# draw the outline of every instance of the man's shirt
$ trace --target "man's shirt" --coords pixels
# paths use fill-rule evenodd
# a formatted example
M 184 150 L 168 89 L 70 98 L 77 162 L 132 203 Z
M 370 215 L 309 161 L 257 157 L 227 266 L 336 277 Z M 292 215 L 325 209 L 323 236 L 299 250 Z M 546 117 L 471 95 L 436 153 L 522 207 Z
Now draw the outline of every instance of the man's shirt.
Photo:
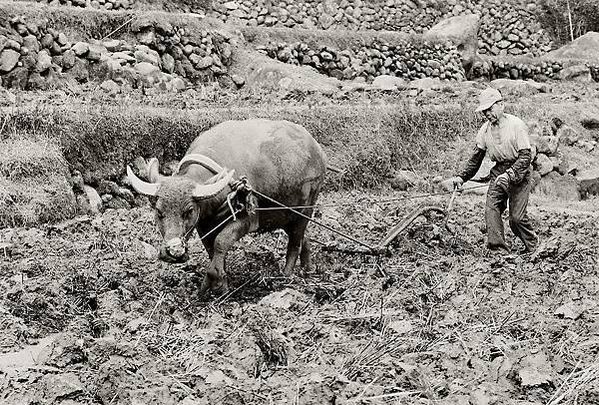
M 476 144 L 478 148 L 486 151 L 490 159 L 496 162 L 515 161 L 518 157 L 518 151 L 524 149 L 531 149 L 531 145 L 526 124 L 519 118 L 510 114 L 504 114 L 504 119 L 500 122 L 499 126 L 494 126 L 488 121 L 483 124 L 476 137 Z

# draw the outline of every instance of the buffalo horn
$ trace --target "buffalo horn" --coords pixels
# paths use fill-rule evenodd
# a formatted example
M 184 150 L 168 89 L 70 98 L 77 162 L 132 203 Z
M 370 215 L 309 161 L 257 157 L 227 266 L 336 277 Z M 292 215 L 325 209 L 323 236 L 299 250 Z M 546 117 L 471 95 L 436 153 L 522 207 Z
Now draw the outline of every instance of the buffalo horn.
M 156 196 L 159 187 L 159 183 L 148 183 L 143 181 L 136 176 L 133 172 L 129 166 L 127 166 L 127 175 L 134 189 L 139 193 L 150 196 Z
M 230 183 L 235 171 L 233 170 L 227 172 L 226 175 L 214 183 L 202 185 L 197 185 L 194 190 L 193 197 L 199 199 L 207 199 L 213 197 L 219 193 Z

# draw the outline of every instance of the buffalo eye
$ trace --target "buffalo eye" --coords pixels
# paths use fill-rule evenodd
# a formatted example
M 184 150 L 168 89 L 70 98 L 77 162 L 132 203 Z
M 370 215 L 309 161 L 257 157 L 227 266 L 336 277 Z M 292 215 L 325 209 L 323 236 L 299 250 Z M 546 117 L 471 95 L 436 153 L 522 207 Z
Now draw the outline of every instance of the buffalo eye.
M 184 214 L 184 217 L 188 219 L 191 218 L 191 217 L 193 213 L 193 208 L 188 208 L 190 209 L 185 210 L 183 216 Z

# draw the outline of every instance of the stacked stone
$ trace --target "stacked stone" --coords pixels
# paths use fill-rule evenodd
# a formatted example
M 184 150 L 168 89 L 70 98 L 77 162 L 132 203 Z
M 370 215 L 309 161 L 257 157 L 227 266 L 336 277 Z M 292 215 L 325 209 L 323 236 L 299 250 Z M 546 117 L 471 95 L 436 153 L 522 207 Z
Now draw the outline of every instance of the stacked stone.
M 550 37 L 539 25 L 536 18 L 536 6 L 533 0 L 394 0 L 305 0 L 295 1 L 285 0 L 274 2 L 267 0 L 234 0 L 217 4 L 207 13 L 226 22 L 254 26 L 279 27 L 294 27 L 311 29 L 388 30 L 416 34 L 421 34 L 443 19 L 458 15 L 477 14 L 481 16 L 481 28 L 479 34 L 480 53 L 492 55 L 527 55 L 536 56 L 550 51 L 552 44 Z
M 502 0 L 487 0 L 487 11 L 481 14 L 481 26 L 479 32 L 479 53 L 497 56 L 520 55 L 539 56 L 552 50 L 552 42 L 550 36 L 540 26 L 536 19 L 536 5 L 532 3 L 528 4 L 509 3 Z
M 283 62 L 298 65 L 305 65 L 313 67 L 323 74 L 343 80 L 349 80 L 361 77 L 369 81 L 380 75 L 391 75 L 411 80 L 420 78 L 431 77 L 438 78 L 442 80 L 464 80 L 465 75 L 461 62 L 460 55 L 455 47 L 449 44 L 414 44 L 407 42 L 399 42 L 395 44 L 377 42 L 355 49 L 336 50 L 326 46 L 318 49 L 313 49 L 305 43 L 285 44 L 275 44 L 259 49 L 269 56 Z
M 562 62 L 540 61 L 525 62 L 515 60 L 511 61 L 491 60 L 484 60 L 475 63 L 471 73 L 471 78 L 476 78 L 483 77 L 492 80 L 502 78 L 517 80 L 519 79 L 524 80 L 531 79 L 542 82 L 548 79 L 560 79 L 559 73 L 563 68 Z
M 62 5 L 66 6 L 85 7 L 90 7 L 99 9 L 114 10 L 120 10 L 131 9 L 133 5 L 133 0 L 65 0 L 37 0 L 38 2 L 42 2 L 47 3 L 54 6 Z
M 227 73 L 232 60 L 232 50 L 227 38 L 204 31 L 190 39 L 183 28 L 173 27 L 166 22 L 140 24 L 134 27 L 139 44 L 130 44 L 121 40 L 93 41 L 87 42 L 81 41 L 74 43 L 64 34 L 49 27 L 47 20 L 40 23 L 26 23 L 22 17 L 15 17 L 0 27 L 0 85 L 8 88 L 31 89 L 48 89 L 64 85 L 64 78 L 71 78 L 81 83 L 94 79 L 105 80 L 102 86 L 107 92 L 119 92 L 119 86 L 126 84 L 132 87 L 153 87 L 165 91 L 177 91 L 186 87 L 182 77 L 192 81 L 205 81 Z
M 203 81 L 226 74 L 232 62 L 232 48 L 229 42 L 230 38 L 203 30 L 198 35 L 190 36 L 184 28 L 171 26 L 168 22 L 146 21 L 136 25 L 132 29 L 140 43 L 149 47 L 157 52 L 160 57 L 162 68 L 168 73 L 175 73 L 192 81 Z

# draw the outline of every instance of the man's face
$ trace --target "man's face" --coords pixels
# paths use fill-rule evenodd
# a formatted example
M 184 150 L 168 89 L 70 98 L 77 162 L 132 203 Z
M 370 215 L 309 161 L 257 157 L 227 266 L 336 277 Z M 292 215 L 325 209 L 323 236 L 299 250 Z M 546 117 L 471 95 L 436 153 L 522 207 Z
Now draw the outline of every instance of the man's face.
M 483 111 L 483 113 L 488 121 L 490 121 L 492 125 L 497 125 L 502 114 L 503 114 L 504 106 L 502 101 L 499 101 L 495 103 L 488 109 Z

